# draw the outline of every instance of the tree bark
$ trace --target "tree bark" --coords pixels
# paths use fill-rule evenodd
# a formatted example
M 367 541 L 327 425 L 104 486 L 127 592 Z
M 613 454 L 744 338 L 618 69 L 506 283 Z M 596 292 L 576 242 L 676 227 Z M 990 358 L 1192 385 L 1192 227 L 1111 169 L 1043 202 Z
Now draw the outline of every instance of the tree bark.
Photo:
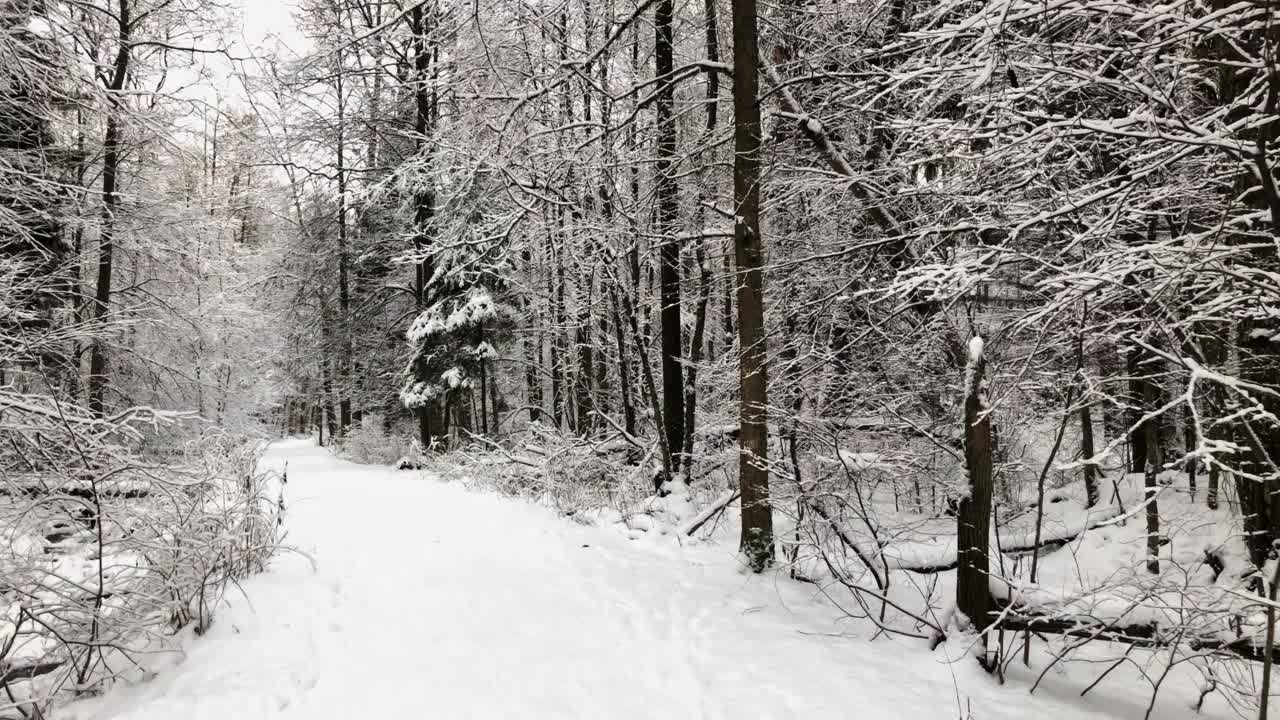
M 990 416 L 986 408 L 984 375 L 986 364 L 981 338 L 974 338 L 970 345 L 964 401 L 964 452 L 969 492 L 960 499 L 957 511 L 957 536 L 958 558 L 956 596 L 956 608 L 981 632 L 988 624 L 991 599 L 989 576 L 990 521 L 993 489 L 992 474 L 994 451 Z M 985 659 L 987 637 L 983 634 L 983 655 Z
M 1090 406 L 1086 403 L 1080 409 L 1079 414 L 1081 426 L 1081 450 L 1082 458 L 1087 459 L 1092 458 L 1096 452 L 1094 440 L 1093 423 Z M 1083 478 L 1085 486 L 1087 507 L 1095 507 L 1101 500 L 1098 485 L 1098 468 L 1092 464 L 1085 464 L 1083 468 Z
M 431 56 L 427 40 L 428 27 L 422 4 L 417 4 L 411 12 L 411 26 L 414 37 L 414 92 L 415 108 L 414 123 L 416 152 L 424 157 L 429 151 L 428 134 L 430 127 L 432 107 L 431 91 L 428 84 Z M 415 305 L 419 313 L 427 308 L 427 283 L 432 273 L 432 262 L 427 254 L 429 226 L 434 213 L 434 199 L 430 186 L 417 190 L 414 198 L 415 208 L 414 247 L 420 258 L 415 267 Z M 433 418 L 436 401 L 429 401 L 415 409 L 418 422 L 419 442 L 425 452 L 431 448 L 435 439 Z M 426 363 L 416 362 L 414 366 L 415 382 L 427 383 Z
M 1277 480 L 1277 450 L 1280 446 L 1280 426 L 1259 412 L 1252 417 L 1241 418 L 1236 423 L 1234 440 L 1244 449 L 1235 477 L 1246 544 L 1255 567 L 1262 568 L 1275 540 L 1280 538 L 1280 484 Z M 1276 387 L 1280 376 L 1280 363 L 1275 362 L 1270 338 L 1274 331 L 1256 332 L 1260 323 L 1256 321 L 1241 322 L 1237 337 L 1240 350 L 1240 375 L 1243 380 L 1264 387 Z M 1271 396 L 1260 394 L 1255 403 L 1268 414 L 1280 412 L 1280 402 Z
M 117 37 L 118 46 L 111 77 L 107 87 L 108 110 L 104 137 L 102 187 L 103 200 L 102 221 L 99 243 L 97 277 L 94 301 L 94 322 L 100 327 L 106 325 L 111 296 L 117 210 L 119 206 L 118 182 L 121 160 L 121 125 L 124 102 L 121 95 L 129 75 L 131 54 L 132 0 L 118 0 Z M 90 372 L 88 380 L 88 406 L 94 415 L 101 417 L 105 414 L 106 356 L 105 339 L 100 335 L 93 339 L 90 351 Z
M 350 263 L 347 218 L 347 175 L 345 161 L 346 150 L 344 69 L 342 65 L 343 54 L 340 48 L 336 54 L 338 66 L 335 79 L 337 117 L 336 124 L 337 225 L 339 302 L 340 326 L 339 330 L 340 356 L 336 364 L 339 414 L 339 435 L 345 435 L 351 423 L 353 364 L 354 358 L 349 269 Z
M 1183 424 L 1184 448 L 1189 457 L 1185 460 L 1189 492 L 1192 501 L 1194 502 L 1197 490 L 1197 476 L 1198 464 L 1193 454 L 1197 446 L 1196 432 L 1191 408 L 1184 406 L 1182 410 Z
M 623 413 L 623 428 L 628 435 L 634 436 L 636 432 L 636 415 L 632 393 L 631 364 L 630 357 L 627 348 L 617 288 L 610 286 L 611 303 L 613 308 L 615 341 L 618 349 L 618 356 L 620 395 Z
M 1146 383 L 1142 377 L 1146 370 L 1139 364 L 1140 352 L 1137 347 L 1132 347 L 1126 353 L 1125 358 L 1129 387 L 1128 397 L 1130 409 L 1128 414 L 1130 461 L 1130 472 L 1144 472 L 1149 452 L 1148 442 L 1154 438 L 1158 442 L 1158 433 L 1150 434 L 1146 432 L 1146 422 L 1140 422 L 1145 406 L 1144 398 Z
M 698 365 L 702 360 L 712 282 L 712 276 L 705 249 L 705 240 L 696 240 L 696 260 L 699 276 L 699 287 L 693 332 L 688 351 L 689 365 L 685 373 L 684 421 L 681 454 L 685 476 L 690 477 L 696 424 Z M 719 78 L 716 72 L 707 73 L 705 134 L 704 143 L 713 147 L 718 118 L 718 98 Z M 704 13 L 705 48 L 709 62 L 719 62 L 719 47 L 716 20 L 716 0 L 704 0 Z M 704 227 L 706 210 L 704 206 L 706 190 L 699 192 L 699 203 L 696 209 L 697 228 Z
M 675 455 L 675 471 L 684 466 L 680 458 L 684 441 L 684 384 L 682 358 L 684 346 L 681 317 L 681 293 L 680 244 L 676 237 L 676 226 L 679 211 L 678 188 L 675 175 L 677 134 L 674 112 L 674 84 L 672 80 L 674 45 L 673 17 L 674 13 L 674 0 L 658 0 L 655 11 L 655 72 L 658 84 L 655 102 L 657 133 L 657 154 L 655 188 L 657 207 L 657 234 L 661 244 L 659 250 L 660 300 L 663 405 L 663 429 L 668 446 Z
M 1146 568 L 1152 574 L 1159 574 L 1160 522 L 1157 499 L 1158 488 L 1158 475 L 1163 464 L 1158 419 L 1153 419 L 1142 424 L 1146 455 L 1144 462 L 1144 490 L 1146 503 L 1147 555 Z M 1142 410 L 1146 411 L 1157 407 L 1159 402 L 1159 388 L 1150 378 L 1144 378 L 1141 384 L 1142 390 Z
M 696 420 L 698 363 L 702 362 L 707 312 L 711 291 L 712 279 L 701 240 L 697 248 L 697 261 L 699 269 L 699 291 L 698 302 L 695 312 L 695 323 L 688 353 L 689 363 L 685 378 L 686 386 L 684 403 L 685 417 L 683 425 L 682 453 L 684 474 L 688 477 L 691 467 Z
M 1081 432 L 1081 458 L 1087 461 L 1092 458 L 1096 453 L 1091 409 L 1087 399 L 1081 406 L 1079 413 Z M 1086 507 L 1092 508 L 1097 505 L 1100 499 L 1098 485 L 1098 467 L 1091 463 L 1086 463 L 1083 467 L 1083 479 L 1086 491 Z M 1081 396 L 1085 395 L 1087 389 L 1085 385 L 1084 372 L 1086 365 L 1086 358 L 1084 348 L 1084 317 L 1082 317 L 1080 330 L 1077 339 L 1076 356 L 1077 376 L 1073 379 L 1081 384 Z M 1087 305 L 1084 313 L 1087 318 Z
M 734 73 L 733 77 L 734 117 L 735 280 L 737 287 L 737 319 L 739 344 L 740 432 L 739 479 L 742 497 L 742 516 L 740 548 L 754 571 L 761 572 L 773 562 L 774 542 L 770 500 L 767 434 L 768 408 L 767 355 L 764 308 L 764 244 L 760 223 L 761 141 L 762 133 L 759 102 L 757 11 L 756 0 L 733 0 Z

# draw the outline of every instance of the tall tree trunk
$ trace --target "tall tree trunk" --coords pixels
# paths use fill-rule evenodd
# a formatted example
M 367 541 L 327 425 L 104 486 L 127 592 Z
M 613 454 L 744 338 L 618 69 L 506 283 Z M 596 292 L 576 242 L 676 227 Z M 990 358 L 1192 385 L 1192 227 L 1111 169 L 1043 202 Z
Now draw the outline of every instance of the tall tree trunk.
M 336 106 L 337 110 L 336 129 L 337 220 L 339 303 L 339 326 L 340 354 L 337 363 L 337 382 L 339 415 L 339 435 L 345 435 L 351 423 L 353 364 L 354 359 L 349 270 L 350 264 L 347 219 L 347 175 L 345 163 L 346 147 L 344 69 L 342 65 L 343 53 L 340 48 L 336 54 L 338 68 L 335 74 Z
M 591 310 L 594 281 L 593 270 L 586 272 L 585 288 L 579 287 L 579 306 L 575 326 L 575 354 L 578 361 L 574 397 L 577 424 L 576 431 L 583 436 L 589 436 L 594 429 L 592 410 L 593 396 L 591 390 L 595 360 L 594 340 L 591 334 L 592 325 Z M 585 289 L 586 294 L 585 298 L 580 296 Z
M 1271 396 L 1258 393 L 1256 403 L 1269 417 L 1255 411 L 1252 417 L 1243 417 L 1235 423 L 1235 442 L 1245 450 L 1234 473 L 1246 543 L 1255 567 L 1263 568 L 1275 540 L 1280 539 L 1280 485 L 1277 480 L 1280 458 L 1280 427 L 1273 419 L 1280 410 L 1280 402 Z M 1247 382 L 1264 387 L 1280 387 L 1280 364 L 1275 361 L 1271 338 L 1275 333 L 1268 326 L 1264 332 L 1257 331 L 1264 324 L 1257 319 L 1240 323 L 1236 341 L 1240 349 L 1240 377 Z
M 76 113 L 76 168 L 77 208 L 82 208 L 89 190 L 86 184 L 87 163 L 86 146 L 86 137 L 83 108 L 78 107 Z M 73 334 L 69 341 L 68 358 L 66 373 L 66 397 L 74 402 L 79 399 L 82 387 L 82 353 L 81 339 Z M 81 262 L 76 262 L 70 272 L 70 283 L 67 296 L 73 322 L 78 324 L 84 321 L 85 298 Z M 82 223 L 77 223 L 72 235 L 72 257 L 81 258 L 84 251 L 84 229 Z
M 337 439 L 337 418 L 333 401 L 333 370 L 331 360 L 326 356 L 322 360 L 323 421 L 327 428 L 331 443 Z
M 1136 346 L 1127 350 L 1125 358 L 1129 389 L 1128 393 L 1129 415 L 1128 422 L 1129 428 L 1130 472 L 1144 472 L 1149 452 L 1148 443 L 1152 438 L 1158 439 L 1158 433 L 1150 434 L 1146 432 L 1146 422 L 1139 422 L 1144 414 L 1144 395 L 1146 383 L 1142 378 L 1148 370 L 1140 365 L 1141 353 Z
M 648 395 L 651 410 L 657 419 L 660 413 L 660 399 L 648 355 L 648 350 L 641 335 L 637 311 L 624 296 L 623 301 L 623 312 L 630 324 L 632 333 L 632 340 L 636 347 L 642 373 L 644 388 Z M 655 490 L 660 491 L 671 478 L 674 470 L 672 449 L 668 445 L 659 420 L 656 424 L 658 428 L 658 442 L 662 460 L 662 468 L 655 478 Z
M 677 470 L 684 465 L 679 458 L 684 442 L 684 395 L 685 387 L 681 359 L 684 353 L 681 313 L 681 294 L 680 243 L 677 237 L 676 227 L 679 211 L 678 188 L 675 174 L 677 136 L 674 109 L 674 84 L 671 76 L 674 66 L 673 0 L 658 0 L 655 11 L 655 72 L 658 84 L 655 99 L 657 134 L 657 154 L 655 188 L 657 207 L 657 235 L 661 244 L 659 251 L 660 301 L 663 404 L 663 430 Z
M 489 381 L 487 367 L 487 360 L 482 358 L 479 363 L 479 374 L 480 388 L 478 400 L 478 409 L 480 424 L 480 430 L 483 435 L 489 435 L 489 417 L 486 408 L 489 385 Z
M 1082 457 L 1086 459 L 1093 457 L 1096 452 L 1094 440 L 1093 423 L 1090 406 L 1087 402 L 1081 406 L 1079 413 L 1081 428 L 1081 449 Z M 1083 476 L 1086 492 L 1087 507 L 1095 507 L 1101 500 L 1098 485 L 1098 473 L 1097 466 L 1090 463 L 1085 465 L 1083 469 Z
M 762 133 L 759 103 L 757 62 L 758 50 L 756 0 L 733 0 L 734 71 L 734 150 L 735 250 L 739 352 L 740 422 L 739 476 L 742 512 L 740 548 L 754 571 L 761 572 L 773 562 L 774 540 L 769 490 L 767 353 L 764 308 L 764 243 L 760 226 L 761 141 Z
M 1184 449 L 1188 456 L 1185 462 L 1185 470 L 1187 475 L 1188 487 L 1191 500 L 1195 501 L 1197 489 L 1197 476 L 1198 464 L 1194 455 L 1197 445 L 1196 431 L 1191 407 L 1184 406 L 1182 410 Z
M 540 310 L 532 299 L 525 299 L 524 310 L 527 316 L 538 330 L 522 336 L 521 343 L 524 351 L 526 399 L 530 422 L 537 422 L 541 419 L 543 399 L 541 377 L 543 340 L 542 329 L 546 324 Z M 530 277 L 535 277 L 532 249 L 527 248 L 522 253 L 523 264 Z
M 526 351 L 526 366 L 525 373 L 528 410 L 530 422 L 539 422 L 541 418 L 543 398 L 539 369 L 541 365 L 541 353 L 543 341 L 543 336 L 539 333 L 536 337 L 525 339 Z
M 1079 411 L 1081 434 L 1081 455 L 1083 460 L 1090 460 L 1096 454 L 1092 415 L 1090 405 L 1086 397 Z M 1083 477 L 1086 493 L 1086 507 L 1095 507 L 1100 500 L 1098 485 L 1098 467 L 1091 463 L 1086 463 L 1083 468 Z M 1086 306 L 1085 315 L 1081 320 L 1081 326 L 1077 339 L 1076 355 L 1077 375 L 1073 380 L 1080 383 L 1081 397 L 1085 396 L 1087 390 L 1084 374 L 1086 363 L 1084 347 L 1084 327 L 1087 310 Z
M 630 436 L 634 436 L 636 432 L 636 415 L 632 393 L 631 363 L 625 339 L 624 324 L 622 320 L 617 288 L 611 285 L 610 289 L 611 303 L 613 309 L 615 341 L 618 349 L 620 396 L 623 412 L 623 429 Z
M 1280 113 L 1280 77 L 1274 64 L 1275 48 L 1280 42 L 1280 28 L 1270 21 L 1244 38 L 1242 46 L 1225 34 L 1218 35 L 1210 48 L 1218 63 L 1218 103 L 1228 115 L 1253 114 L 1273 120 L 1248 132 L 1253 144 L 1234 176 L 1232 196 L 1242 197 L 1249 207 L 1263 216 L 1273 238 L 1280 237 L 1280 190 L 1277 186 L 1274 159 L 1280 140 L 1280 130 L 1273 121 Z M 1254 392 L 1251 407 L 1228 407 L 1226 411 L 1242 411 L 1233 423 L 1233 438 L 1244 450 L 1234 471 L 1243 525 L 1252 562 L 1261 570 L 1280 537 L 1280 424 L 1275 413 L 1280 412 L 1280 401 L 1272 393 Z M 1280 387 L 1280 348 L 1273 339 L 1280 333 L 1267 292 L 1248 291 L 1254 300 L 1235 330 L 1240 378 L 1253 385 L 1271 389 Z M 1260 243 L 1253 239 L 1227 237 L 1229 242 L 1252 245 L 1244 261 L 1253 272 L 1273 276 L 1280 270 L 1280 257 L 1273 243 Z M 1268 88 L 1260 105 L 1247 90 L 1258 85 Z M 1210 4 L 1215 11 L 1231 6 L 1230 0 L 1214 0 Z M 1272 60 L 1259 67 L 1253 59 L 1269 56 Z
M 696 425 L 698 364 L 702 361 L 708 308 L 712 289 L 712 276 L 705 249 L 705 240 L 697 239 L 695 249 L 695 261 L 699 276 L 698 302 L 695 311 L 694 329 L 687 353 L 689 364 L 685 372 L 684 420 L 682 424 L 681 457 L 686 478 L 690 476 Z M 706 102 L 706 116 L 703 145 L 713 148 L 718 119 L 718 98 L 719 78 L 716 72 L 707 73 Z M 710 62 L 719 62 L 719 48 L 716 17 L 716 0 L 704 0 L 705 49 Z M 709 193 L 705 189 L 708 183 L 706 168 L 711 164 L 704 162 L 698 204 L 695 211 L 697 219 L 696 228 L 704 228 L 706 211 L 704 204 Z
M 1147 537 L 1147 570 L 1153 574 L 1159 574 L 1160 523 L 1157 499 L 1158 487 L 1158 475 L 1163 465 L 1162 449 L 1159 440 L 1159 431 L 1160 425 L 1156 417 L 1142 425 L 1142 432 L 1145 438 L 1144 479 L 1145 508 Z M 1155 409 L 1159 404 L 1159 387 L 1150 377 L 1144 377 L 1141 382 L 1142 394 L 1142 408 L 1143 412 Z
M 550 305 L 549 313 L 551 318 L 550 353 L 550 361 L 552 400 L 552 417 L 556 427 L 562 429 L 565 425 L 566 403 L 564 383 L 565 377 L 565 353 L 567 349 L 563 337 L 563 321 L 565 314 L 565 277 L 563 253 L 557 248 L 552 235 L 548 235 L 548 258 L 553 260 L 554 264 L 553 272 L 548 274 Z M 560 226 L 564 225 L 562 216 Z
M 418 155 L 425 157 L 429 152 L 428 132 L 430 128 L 432 101 L 429 77 L 431 54 L 427 39 L 428 28 L 422 2 L 411 10 L 411 25 L 414 38 L 414 50 L 415 148 Z M 415 267 L 415 304 L 419 313 L 427 308 L 427 283 L 432 273 L 432 263 L 427 255 L 429 226 L 434 213 L 434 199 L 430 186 L 418 189 L 415 195 L 415 222 L 414 247 L 420 258 Z M 432 447 L 434 439 L 433 416 L 438 401 L 430 400 L 415 409 L 418 421 L 419 441 L 424 451 Z M 415 382 L 426 384 L 431 379 L 426 376 L 427 365 L 419 361 L 414 364 Z
M 111 295 L 117 209 L 119 205 L 118 182 L 121 160 L 121 126 L 124 103 L 122 92 L 127 83 L 131 59 L 132 0 L 119 0 L 117 15 L 117 36 L 118 46 L 111 77 L 107 87 L 108 108 L 104 140 L 102 184 L 103 201 L 102 220 L 99 243 L 97 277 L 94 304 L 94 322 L 100 329 L 106 324 Z M 90 351 L 90 372 L 88 380 L 88 406 L 94 415 L 101 417 L 105 414 L 106 358 L 105 340 L 101 333 L 93 339 Z
M 684 403 L 685 415 L 683 426 L 684 435 L 681 455 L 684 463 L 684 473 L 688 478 L 691 467 L 696 420 L 698 365 L 702 360 L 707 311 L 711 292 L 712 278 L 701 240 L 699 240 L 696 255 L 699 271 L 699 291 L 698 302 L 695 312 L 695 323 L 688 353 L 689 366 L 686 372 L 686 395 Z
M 975 337 L 970 343 L 964 402 L 964 451 L 968 490 L 960 500 L 957 511 L 958 564 L 957 568 L 956 607 L 979 631 L 984 631 L 990 620 L 989 549 L 993 486 L 992 474 L 994 449 L 991 420 L 986 403 L 985 372 L 986 362 L 982 339 Z M 986 636 L 983 632 L 983 660 L 986 654 Z

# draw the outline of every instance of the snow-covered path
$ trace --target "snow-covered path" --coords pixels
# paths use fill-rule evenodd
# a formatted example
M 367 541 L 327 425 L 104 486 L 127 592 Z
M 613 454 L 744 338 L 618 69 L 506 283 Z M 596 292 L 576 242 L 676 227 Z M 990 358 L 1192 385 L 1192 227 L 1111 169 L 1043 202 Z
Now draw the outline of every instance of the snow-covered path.
M 852 637 L 859 629 L 831 624 L 832 610 L 808 586 L 736 572 L 730 549 L 686 548 L 630 541 L 612 529 L 578 526 L 533 505 L 468 491 L 415 473 L 348 464 L 300 440 L 275 444 L 267 462 L 288 468 L 288 542 L 311 556 L 284 555 L 266 575 L 251 578 L 182 661 L 146 683 L 67 708 L 64 715 L 78 719 L 175 720 L 501 718 L 898 718 L 1065 718 L 1140 717 L 1145 698 L 1076 698 L 1074 692 L 1002 686 L 973 669 L 971 659 L 949 664 L 943 654 L 923 651 L 918 641 Z

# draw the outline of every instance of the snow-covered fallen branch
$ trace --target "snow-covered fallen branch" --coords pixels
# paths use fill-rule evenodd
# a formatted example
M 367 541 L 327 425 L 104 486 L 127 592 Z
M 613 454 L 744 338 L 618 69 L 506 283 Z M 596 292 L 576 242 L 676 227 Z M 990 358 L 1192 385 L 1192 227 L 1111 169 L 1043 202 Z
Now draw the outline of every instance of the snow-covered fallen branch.
M 1227 654 L 1258 662 L 1265 660 L 1265 639 L 1260 635 L 1237 635 L 1223 622 L 1221 629 L 1214 631 L 1199 630 L 1180 625 L 1166 626 L 1151 620 L 1108 620 L 1086 615 L 1063 614 L 1043 611 L 995 599 L 997 611 L 993 611 L 991 628 L 1068 636 L 1093 640 L 1122 643 L 1139 647 L 1168 647 L 1183 646 L 1192 653 L 1209 654 Z M 1272 652 L 1273 660 L 1280 660 L 1280 649 Z
M 736 488 L 723 494 L 692 518 L 679 527 L 679 534 L 686 536 L 691 536 L 708 521 L 722 512 L 739 497 L 740 493 Z
M 1074 540 L 1089 530 L 1107 525 L 1120 514 L 1119 508 L 1112 506 L 1092 511 L 1069 522 L 1057 523 L 1043 530 L 1038 545 L 1035 540 L 1033 531 L 1024 530 L 1014 533 L 1004 530 L 999 531 L 999 548 L 1005 555 L 1017 555 L 1063 545 Z M 916 543 L 903 543 L 896 546 L 891 545 L 885 548 L 884 553 L 891 568 L 924 574 L 931 574 L 955 569 L 957 565 L 957 551 L 954 542 L 943 545 Z

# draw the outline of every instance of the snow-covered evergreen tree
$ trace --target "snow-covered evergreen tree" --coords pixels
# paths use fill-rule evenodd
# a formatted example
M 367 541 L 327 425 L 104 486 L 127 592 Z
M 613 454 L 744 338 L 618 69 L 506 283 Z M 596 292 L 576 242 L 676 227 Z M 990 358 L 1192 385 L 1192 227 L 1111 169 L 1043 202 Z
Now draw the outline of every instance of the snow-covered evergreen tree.
M 423 265 L 431 270 L 423 285 L 423 310 L 414 318 L 405 334 L 411 351 L 400 396 L 405 407 L 417 411 L 427 408 L 441 420 L 431 432 L 434 443 L 454 425 L 467 430 L 488 429 L 491 419 L 496 428 L 498 399 L 492 371 L 493 361 L 499 357 L 498 347 L 511 328 L 511 308 L 504 303 L 510 267 L 506 259 L 510 221 L 506 213 L 485 202 L 484 183 L 475 181 L 475 172 L 442 178 L 441 209 L 430 227 L 431 245 L 404 258 L 408 262 Z M 480 416 L 472 418 L 473 403 Z

